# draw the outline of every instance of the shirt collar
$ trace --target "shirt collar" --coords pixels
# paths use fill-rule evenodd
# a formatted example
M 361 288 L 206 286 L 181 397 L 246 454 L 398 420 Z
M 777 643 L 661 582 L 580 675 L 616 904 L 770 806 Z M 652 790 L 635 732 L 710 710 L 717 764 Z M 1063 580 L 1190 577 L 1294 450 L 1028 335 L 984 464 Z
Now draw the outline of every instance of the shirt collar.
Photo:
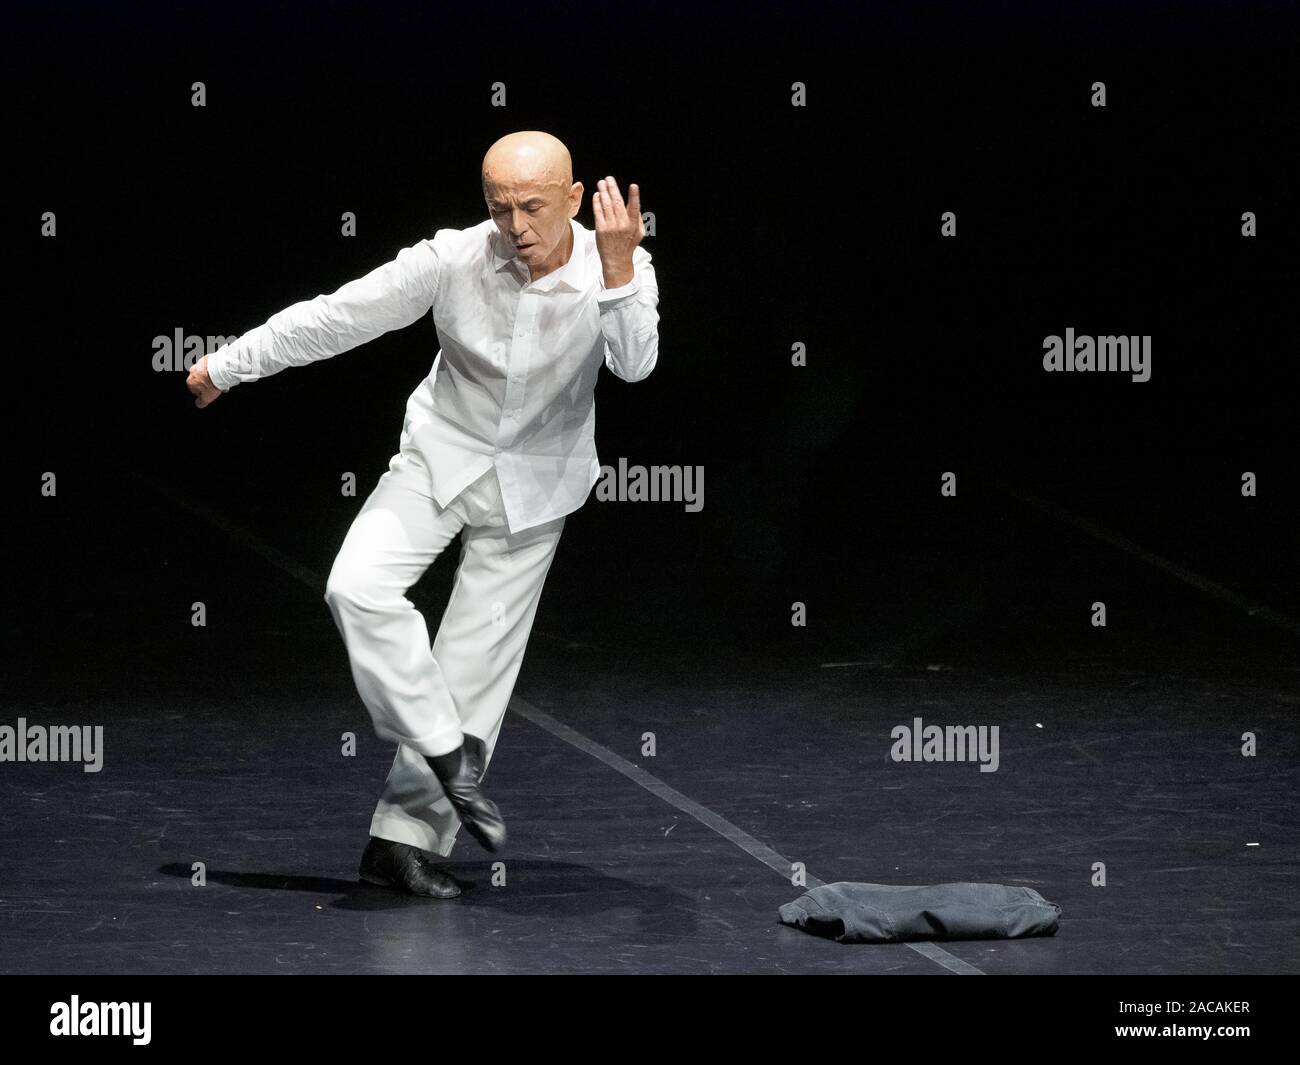
M 584 237 L 588 231 L 573 219 L 569 219 L 573 240 L 573 248 L 569 259 L 563 266 L 535 282 L 526 282 L 526 284 L 535 284 L 539 291 L 549 291 L 562 284 L 574 291 L 582 292 L 586 281 L 586 244 Z M 494 226 L 492 231 L 491 250 L 494 269 L 498 271 L 512 266 L 521 277 L 528 277 L 528 269 L 509 248 L 504 245 L 499 232 Z

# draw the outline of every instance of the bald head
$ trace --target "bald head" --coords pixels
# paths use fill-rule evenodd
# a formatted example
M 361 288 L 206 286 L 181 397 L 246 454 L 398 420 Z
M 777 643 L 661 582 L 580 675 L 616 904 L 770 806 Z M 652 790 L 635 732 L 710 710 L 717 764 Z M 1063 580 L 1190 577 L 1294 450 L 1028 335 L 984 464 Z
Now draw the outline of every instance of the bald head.
M 492 144 L 483 158 L 482 183 L 486 204 L 505 248 L 527 266 L 534 280 L 564 265 L 574 248 L 570 222 L 580 210 L 584 190 L 581 182 L 573 182 L 571 156 L 564 144 L 550 133 L 531 130 L 507 134 Z
M 568 149 L 559 139 L 548 133 L 530 130 L 510 133 L 495 141 L 484 156 L 481 175 L 486 193 L 489 184 L 496 185 L 528 181 L 544 185 L 558 185 L 566 192 L 572 183 L 572 162 Z

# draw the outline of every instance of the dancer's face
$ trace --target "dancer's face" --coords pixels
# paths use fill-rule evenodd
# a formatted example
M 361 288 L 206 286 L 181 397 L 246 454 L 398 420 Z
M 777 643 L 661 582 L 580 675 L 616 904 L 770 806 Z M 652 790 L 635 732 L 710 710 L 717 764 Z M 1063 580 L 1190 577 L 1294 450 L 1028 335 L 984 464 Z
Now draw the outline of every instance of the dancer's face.
M 571 252 L 569 220 L 577 214 L 582 202 L 583 186 L 581 182 L 566 184 L 552 175 L 534 168 L 501 167 L 485 173 L 483 179 L 485 201 L 505 247 L 520 258 L 535 279 L 562 266 Z

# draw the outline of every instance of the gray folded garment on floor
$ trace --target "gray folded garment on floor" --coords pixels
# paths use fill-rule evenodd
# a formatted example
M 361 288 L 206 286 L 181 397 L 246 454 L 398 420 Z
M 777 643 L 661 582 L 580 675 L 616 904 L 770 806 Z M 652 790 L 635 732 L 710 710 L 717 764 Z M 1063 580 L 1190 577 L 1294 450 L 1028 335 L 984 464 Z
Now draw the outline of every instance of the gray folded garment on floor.
M 781 922 L 846 943 L 881 943 L 920 940 L 1011 938 L 1052 935 L 1057 931 L 1060 908 L 1030 888 L 976 883 L 953 883 L 925 886 L 908 886 L 839 882 L 811 888 L 796 900 L 778 907 Z

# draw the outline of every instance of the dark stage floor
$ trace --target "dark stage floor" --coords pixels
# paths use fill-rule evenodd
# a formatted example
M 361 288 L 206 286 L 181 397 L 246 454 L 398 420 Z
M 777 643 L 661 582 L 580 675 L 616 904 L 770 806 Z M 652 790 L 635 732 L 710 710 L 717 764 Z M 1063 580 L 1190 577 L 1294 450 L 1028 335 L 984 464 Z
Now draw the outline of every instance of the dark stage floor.
M 809 536 L 810 628 L 782 627 L 798 590 L 776 581 L 768 599 L 697 579 L 685 547 L 670 556 L 655 530 L 668 511 L 642 504 L 650 534 L 638 538 L 638 504 L 589 504 L 566 527 L 489 781 L 511 829 L 503 886 L 491 885 L 491 857 L 462 834 L 450 863 L 467 890 L 455 901 L 413 900 L 358 883 L 354 872 L 392 749 L 374 739 L 322 596 L 324 575 L 360 499 L 308 504 L 309 487 L 293 484 L 276 507 L 240 502 L 234 481 L 185 484 L 175 467 L 143 479 L 107 466 L 63 479 L 57 503 L 31 510 L 31 557 L 2 615 L 11 659 L 0 720 L 105 725 L 105 768 L 95 775 L 69 764 L 6 765 L 0 784 L 7 817 L 0 846 L 0 967 L 9 972 L 227 972 L 1280 973 L 1300 970 L 1300 834 L 1295 813 L 1300 666 L 1296 633 L 999 492 L 964 496 L 962 526 L 882 523 L 863 538 L 860 568 L 849 576 L 827 577 Z M 1041 940 L 943 943 L 942 949 L 839 945 L 778 924 L 776 907 L 802 893 L 789 882 L 789 863 L 805 862 L 810 883 L 988 881 L 1031 886 L 1063 908 L 1059 935 Z M 896 764 L 889 759 L 890 729 L 920 716 L 928 723 L 999 725 L 1000 769 L 983 775 L 974 764 Z M 434 626 L 452 567 L 444 556 L 416 590 Z M 1099 588 L 1111 603 L 1112 624 L 1099 634 L 1085 620 Z M 1289 618 L 1296 605 L 1262 588 L 1267 604 Z M 190 626 L 191 602 L 207 603 L 207 628 Z M 357 732 L 357 756 L 341 757 L 340 735 Z M 1258 756 L 1241 757 L 1242 733 L 1258 735 Z M 206 862 L 207 886 L 190 885 L 193 862 Z M 640 757 L 643 733 L 655 733 L 657 756 Z M 1096 862 L 1106 863 L 1107 886 L 1090 885 Z

